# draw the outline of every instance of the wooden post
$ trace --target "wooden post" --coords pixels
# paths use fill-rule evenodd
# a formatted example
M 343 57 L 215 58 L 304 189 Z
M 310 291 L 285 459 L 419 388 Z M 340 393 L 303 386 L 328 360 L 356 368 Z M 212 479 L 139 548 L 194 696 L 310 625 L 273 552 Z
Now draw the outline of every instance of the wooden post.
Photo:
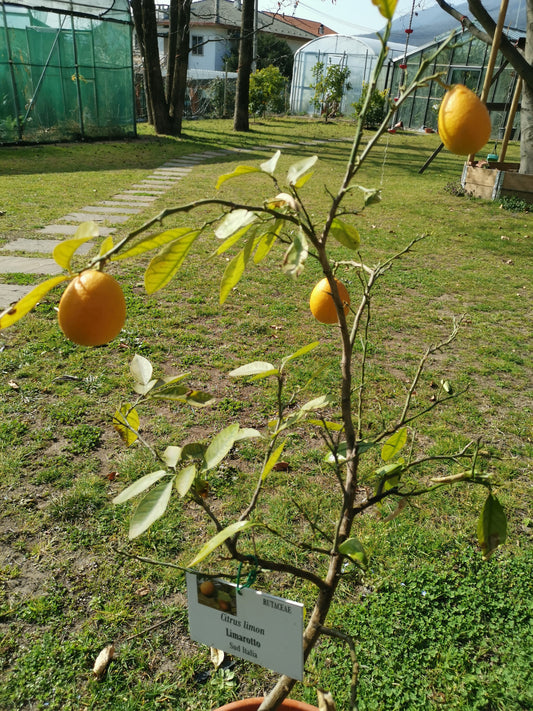
M 486 103 L 488 96 L 497 55 L 499 48 L 509 0 L 502 0 L 500 7 L 499 15 L 492 44 L 483 87 L 481 96 L 481 100 Z M 476 154 L 469 154 L 467 161 L 469 163 L 473 163 Z
M 522 78 L 518 77 L 507 121 L 499 158 L 499 162 L 504 162 L 505 160 L 507 149 L 511 134 L 515 117 L 517 110 L 522 88 Z

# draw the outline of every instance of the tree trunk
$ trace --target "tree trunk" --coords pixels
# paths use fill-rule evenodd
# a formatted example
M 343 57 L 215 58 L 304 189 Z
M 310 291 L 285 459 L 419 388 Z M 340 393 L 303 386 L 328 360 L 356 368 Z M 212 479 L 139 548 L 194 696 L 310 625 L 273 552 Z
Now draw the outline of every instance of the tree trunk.
M 176 5 L 174 21 L 170 20 L 170 34 L 176 38 L 174 49 L 174 55 L 171 63 L 170 50 L 169 48 L 169 63 L 168 74 L 172 65 L 172 71 L 169 94 L 169 111 L 174 123 L 177 136 L 181 135 L 187 85 L 187 77 L 190 37 L 189 27 L 190 23 L 191 0 L 173 0 L 171 5 Z
M 239 60 L 235 102 L 234 125 L 234 131 L 249 131 L 249 85 L 253 56 L 253 43 L 255 11 L 255 4 L 256 0 L 243 0 L 240 38 L 239 47 Z

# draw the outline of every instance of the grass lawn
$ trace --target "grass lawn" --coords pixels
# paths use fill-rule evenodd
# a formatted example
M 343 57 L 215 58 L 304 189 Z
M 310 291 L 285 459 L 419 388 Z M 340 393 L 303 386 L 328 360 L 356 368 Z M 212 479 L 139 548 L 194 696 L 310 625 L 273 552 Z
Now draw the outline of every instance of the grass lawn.
M 189 640 L 184 576 L 180 569 L 141 561 L 141 557 L 182 566 L 212 533 L 196 508 L 174 497 L 168 513 L 140 538 L 127 542 L 130 503 L 113 507 L 112 498 L 139 476 L 158 468 L 146 448 L 125 448 L 111 424 L 116 408 L 133 397 L 128 365 L 136 353 L 150 359 L 157 375 L 186 372 L 192 387 L 208 389 L 216 398 L 215 405 L 199 410 L 176 404 L 151 405 L 141 411 L 143 437 L 161 448 L 207 438 L 232 422 L 265 430 L 276 401 L 268 382 L 234 382 L 227 373 L 253 359 L 274 362 L 317 339 L 321 347 L 296 363 L 289 377 L 301 383 L 325 364 L 309 395 L 336 394 L 339 367 L 335 328 L 319 325 L 308 312 L 309 293 L 322 273 L 312 259 L 297 281 L 282 273 L 283 247 L 275 248 L 266 261 L 248 271 L 223 306 L 219 306 L 219 283 L 229 255 L 212 258 L 214 240 L 202 238 L 180 272 L 165 289 L 148 297 L 142 286 L 147 259 L 112 263 L 110 270 L 123 285 L 129 313 L 121 336 L 105 348 L 88 349 L 66 342 L 55 321 L 59 294 L 52 290 L 26 318 L 0 334 L 0 709 L 209 710 L 236 698 L 259 695 L 271 687 L 275 675 L 235 658 L 215 672 L 207 648 Z M 532 214 L 456 194 L 464 161 L 443 150 L 421 176 L 419 169 L 438 144 L 437 135 L 402 133 L 386 135 L 357 178 L 357 185 L 382 189 L 382 202 L 347 217 L 361 233 L 363 258 L 371 265 L 398 251 L 418 235 L 426 237 L 386 275 L 374 297 L 369 353 L 369 430 L 396 415 L 424 348 L 449 334 L 454 317 L 465 316 L 456 341 L 431 361 L 414 397 L 420 406 L 430 403 L 437 383 L 445 379 L 467 394 L 416 424 L 416 447 L 435 454 L 481 437 L 485 466 L 509 520 L 508 540 L 488 562 L 483 562 L 476 543 L 476 523 L 484 493 L 472 487 L 445 489 L 418 501 L 386 524 L 374 513 L 358 520 L 356 534 L 370 552 L 367 570 L 346 575 L 329 623 L 353 635 L 359 662 L 359 711 L 441 709 L 517 711 L 533 708 L 532 550 L 533 358 L 531 332 L 533 307 Z M 257 166 L 283 144 L 280 175 L 296 160 L 317 153 L 314 178 L 300 190 L 303 201 L 317 223 L 324 215 L 342 179 L 354 126 L 348 122 L 327 124 L 299 119 L 275 119 L 252 123 L 250 133 L 236 135 L 226 121 L 189 122 L 181 139 L 155 137 L 143 126 L 136 141 L 0 148 L 0 247 L 88 204 L 107 199 L 145 177 L 170 158 L 226 148 L 244 151 L 205 161 L 141 215 L 133 216 L 117 233 L 123 236 L 165 208 L 214 195 L 217 177 L 243 164 Z M 324 465 L 324 446 L 318 436 L 301 427 L 291 434 L 283 455 L 289 469 L 271 473 L 269 522 L 291 535 L 306 528 L 296 500 L 327 527 L 338 493 Z M 325 637 L 307 662 L 306 678 L 293 695 L 316 704 L 315 686 L 331 690 L 341 710 L 349 700 L 350 656 L 342 644 Z M 259 445 L 244 441 L 209 480 L 209 502 L 223 518 L 229 502 L 245 501 L 262 458 Z M 259 203 L 275 195 L 266 175 L 252 175 L 225 183 L 218 194 Z M 314 590 L 279 574 L 260 573 L 254 587 L 309 604 Z M 101 682 L 92 677 L 92 665 L 101 649 L 112 642 L 117 652 Z M 361 191 L 353 190 L 342 205 L 353 214 L 361 208 Z M 165 220 L 165 227 L 195 225 L 191 214 Z M 350 291 L 359 288 L 354 273 L 341 267 L 339 274 Z M 215 569 L 234 576 L 236 567 L 219 560 Z M 338 247 L 338 261 L 354 258 L 344 247 Z M 508 159 L 518 159 L 518 145 L 512 144 Z

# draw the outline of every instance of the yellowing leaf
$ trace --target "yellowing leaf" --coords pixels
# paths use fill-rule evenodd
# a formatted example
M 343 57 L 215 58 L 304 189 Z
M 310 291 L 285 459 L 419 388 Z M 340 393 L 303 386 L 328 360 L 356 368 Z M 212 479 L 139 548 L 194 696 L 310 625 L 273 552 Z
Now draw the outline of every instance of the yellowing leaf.
M 339 547 L 339 552 L 344 555 L 348 556 L 351 560 L 364 567 L 368 564 L 368 560 L 366 552 L 360 541 L 356 537 L 345 540 Z
M 138 479 L 132 484 L 125 489 L 112 500 L 115 505 L 121 504 L 127 501 L 145 491 L 167 474 L 166 470 L 159 470 L 143 476 Z
M 284 256 L 282 267 L 283 271 L 289 274 L 295 278 L 299 276 L 303 271 L 308 255 L 308 243 L 304 233 L 300 229 L 293 237 L 293 239 Z
M 0 330 L 6 328 L 19 320 L 36 306 L 43 297 L 52 289 L 59 284 L 69 279 L 67 275 L 60 275 L 52 278 L 40 284 L 33 289 L 15 304 L 7 308 L 4 312 L 0 314 Z
M 105 238 L 101 244 L 99 252 L 99 256 L 103 256 L 107 254 L 113 247 L 113 240 L 112 236 L 109 236 Z
M 93 238 L 90 237 L 70 239 L 57 244 L 53 251 L 53 257 L 57 264 L 66 270 L 70 271 L 71 260 L 74 254 L 81 245 Z
M 174 241 L 180 239 L 189 233 L 193 232 L 189 227 L 168 230 L 148 237 L 141 240 L 129 248 L 113 256 L 112 259 L 114 261 L 138 256 L 152 250 Z M 197 235 L 198 231 L 193 233 Z
M 407 441 L 407 428 L 403 427 L 393 434 L 383 445 L 381 453 L 382 460 L 386 462 L 393 458 L 405 445 Z
M 267 173 L 272 176 L 276 168 L 279 159 L 281 155 L 281 151 L 277 150 L 275 154 L 267 161 L 260 164 L 260 167 L 262 171 Z
M 224 174 L 219 177 L 215 186 L 216 190 L 220 189 L 223 183 L 230 179 L 242 176 L 251 173 L 260 172 L 262 171 L 258 168 L 250 166 L 241 165 L 236 168 L 232 173 Z
M 301 160 L 291 166 L 288 171 L 287 178 L 289 185 L 295 185 L 299 179 L 309 171 L 318 160 L 318 156 L 315 155 Z
M 144 280 L 146 290 L 148 294 L 154 293 L 168 284 L 180 268 L 189 251 L 200 233 L 200 231 L 188 231 L 179 239 L 164 247 L 158 255 L 152 259 L 146 270 Z
M 254 244 L 254 238 L 249 238 L 245 246 L 228 264 L 223 275 L 220 288 L 220 304 L 223 304 L 235 286 L 241 278 L 244 272 L 247 263 L 251 255 Z
M 187 494 L 194 481 L 196 474 L 196 466 L 193 464 L 180 471 L 176 477 L 175 482 L 175 486 L 179 494 L 183 498 Z
M 381 15 L 388 20 L 392 19 L 397 4 L 397 0 L 372 0 L 372 2 L 378 9 Z
M 285 441 L 275 449 L 270 455 L 268 459 L 263 468 L 261 475 L 261 479 L 264 481 L 279 459 L 285 445 L 286 441 Z
M 242 228 L 226 239 L 224 241 L 217 249 L 215 252 L 216 255 L 220 255 L 228 250 L 235 244 L 250 230 L 251 224 Z
M 226 239 L 245 227 L 248 226 L 257 219 L 257 215 L 254 213 L 245 209 L 237 209 L 227 213 L 215 230 L 215 236 L 219 239 Z
M 137 434 L 140 423 L 139 417 L 137 412 L 128 402 L 120 407 L 120 409 L 115 412 L 113 419 L 113 426 L 127 446 L 129 446 L 135 442 L 138 438 Z
M 339 243 L 352 250 L 358 249 L 360 245 L 360 235 L 356 228 L 349 224 L 337 218 L 334 218 L 331 225 L 330 230 L 331 234 Z

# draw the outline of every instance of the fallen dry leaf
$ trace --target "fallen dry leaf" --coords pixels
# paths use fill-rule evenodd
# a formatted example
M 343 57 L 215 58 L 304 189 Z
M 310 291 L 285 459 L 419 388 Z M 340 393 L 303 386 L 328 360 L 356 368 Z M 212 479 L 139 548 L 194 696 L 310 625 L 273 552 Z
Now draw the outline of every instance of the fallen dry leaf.
M 97 680 L 101 679 L 105 673 L 109 664 L 115 656 L 115 649 L 113 643 L 105 647 L 99 654 L 95 661 L 93 668 L 93 674 Z

